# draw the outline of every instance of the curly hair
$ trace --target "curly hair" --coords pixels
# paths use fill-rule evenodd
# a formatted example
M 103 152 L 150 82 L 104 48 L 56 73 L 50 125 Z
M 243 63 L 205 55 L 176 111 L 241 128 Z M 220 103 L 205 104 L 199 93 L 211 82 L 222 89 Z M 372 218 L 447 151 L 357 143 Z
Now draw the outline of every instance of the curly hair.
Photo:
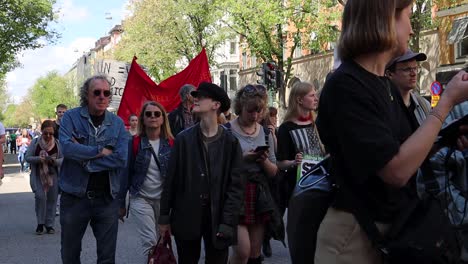
M 261 85 L 254 85 L 248 84 L 240 89 L 236 94 L 233 104 L 234 113 L 238 116 L 242 113 L 242 107 L 247 106 L 253 105 L 257 106 L 265 111 L 268 103 L 268 96 L 266 92 L 266 88 Z M 255 89 L 255 92 L 246 93 L 245 91 L 246 89 L 250 90 Z
M 84 107 L 88 105 L 88 93 L 89 89 L 91 86 L 93 81 L 97 80 L 101 80 L 106 81 L 109 85 L 110 88 L 111 84 L 107 77 L 104 75 L 96 75 L 89 78 L 84 82 L 82 88 L 81 86 L 79 94 L 80 98 L 80 106 Z M 112 93 L 109 99 L 111 100 L 108 102 L 111 102 L 112 97 Z

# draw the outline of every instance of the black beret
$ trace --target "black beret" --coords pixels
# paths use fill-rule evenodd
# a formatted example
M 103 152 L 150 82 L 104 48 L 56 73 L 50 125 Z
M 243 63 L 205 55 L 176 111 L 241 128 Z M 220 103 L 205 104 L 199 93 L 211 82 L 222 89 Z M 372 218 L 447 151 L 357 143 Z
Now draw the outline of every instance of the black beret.
M 191 94 L 193 97 L 197 97 L 202 96 L 210 98 L 215 101 L 219 101 L 221 105 L 220 108 L 221 112 L 224 112 L 230 109 L 230 100 L 226 92 L 222 88 L 215 84 L 206 82 L 201 82 L 196 91 L 192 91 Z

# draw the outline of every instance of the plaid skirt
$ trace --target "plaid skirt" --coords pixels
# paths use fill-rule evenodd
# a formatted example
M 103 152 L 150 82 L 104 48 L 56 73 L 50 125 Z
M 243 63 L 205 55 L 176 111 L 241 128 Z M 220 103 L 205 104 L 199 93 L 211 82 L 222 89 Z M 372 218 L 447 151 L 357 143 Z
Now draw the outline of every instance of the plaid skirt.
M 263 224 L 267 223 L 270 219 L 270 213 L 257 214 L 255 208 L 256 210 L 257 190 L 257 183 L 247 182 L 245 191 L 244 208 L 244 215 L 241 215 L 240 224 L 244 225 Z

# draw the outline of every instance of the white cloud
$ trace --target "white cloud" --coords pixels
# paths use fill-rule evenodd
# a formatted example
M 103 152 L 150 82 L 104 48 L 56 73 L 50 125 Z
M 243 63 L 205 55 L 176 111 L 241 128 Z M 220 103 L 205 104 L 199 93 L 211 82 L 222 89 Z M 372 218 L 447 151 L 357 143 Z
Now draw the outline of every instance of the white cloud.
M 67 46 L 48 46 L 41 49 L 33 50 L 29 50 L 24 52 L 17 57 L 23 66 L 7 74 L 7 85 L 9 93 L 15 98 L 24 96 L 29 88 L 33 85 L 38 78 L 45 75 L 48 71 L 56 70 L 63 74 L 67 72 L 75 61 L 86 51 L 93 47 L 95 42 L 95 38 L 78 38 L 73 41 Z
M 90 14 L 89 10 L 85 7 L 75 5 L 72 0 L 64 0 L 58 3 L 57 4 L 57 5 L 59 9 L 59 17 L 60 21 L 81 21 L 88 18 Z

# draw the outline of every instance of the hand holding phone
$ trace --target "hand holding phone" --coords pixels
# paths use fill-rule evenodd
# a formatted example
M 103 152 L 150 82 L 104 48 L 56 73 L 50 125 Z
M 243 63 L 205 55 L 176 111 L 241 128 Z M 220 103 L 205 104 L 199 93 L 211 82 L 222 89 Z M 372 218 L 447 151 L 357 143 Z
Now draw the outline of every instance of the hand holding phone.
M 257 153 L 268 151 L 269 150 L 269 146 L 259 146 L 253 151 Z

